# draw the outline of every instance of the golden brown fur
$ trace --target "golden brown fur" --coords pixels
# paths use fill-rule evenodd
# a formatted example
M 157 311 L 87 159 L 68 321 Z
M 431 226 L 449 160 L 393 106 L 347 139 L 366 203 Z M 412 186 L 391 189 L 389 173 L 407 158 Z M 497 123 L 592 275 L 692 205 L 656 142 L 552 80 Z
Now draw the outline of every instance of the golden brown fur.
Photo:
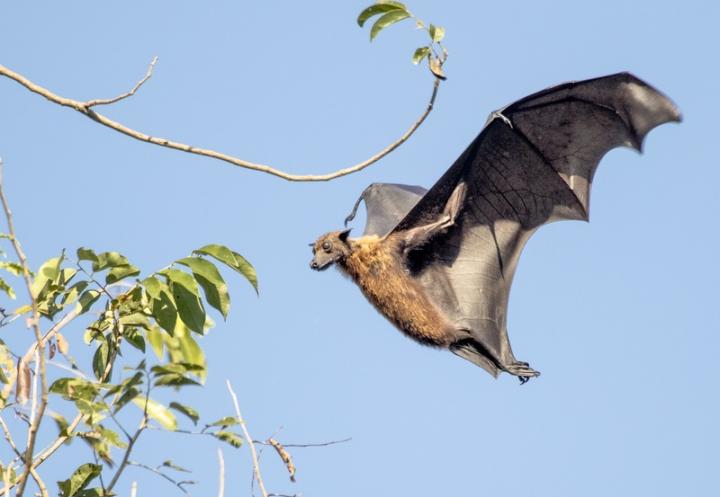
M 401 238 L 395 234 L 384 238 L 370 236 L 348 241 L 349 253 L 343 258 L 337 261 L 339 268 L 356 282 L 368 300 L 398 328 L 410 337 L 426 345 L 446 347 L 451 343 L 453 326 L 436 305 L 431 302 L 423 290 L 409 275 L 401 257 L 402 253 Z

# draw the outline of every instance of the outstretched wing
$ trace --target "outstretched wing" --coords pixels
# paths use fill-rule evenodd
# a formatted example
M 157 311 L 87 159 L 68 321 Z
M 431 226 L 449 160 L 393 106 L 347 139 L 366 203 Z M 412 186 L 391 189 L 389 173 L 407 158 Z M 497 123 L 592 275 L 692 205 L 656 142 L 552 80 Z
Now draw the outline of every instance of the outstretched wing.
M 464 182 L 468 190 L 455 226 L 409 256 L 412 271 L 443 309 L 476 338 L 499 366 L 514 362 L 505 327 L 508 297 L 515 268 L 522 248 L 536 228 L 548 222 L 564 219 L 588 220 L 590 186 L 600 158 L 612 148 L 626 146 L 640 150 L 645 135 L 653 128 L 665 122 L 680 120 L 680 114 L 671 101 L 646 83 L 627 72 L 605 77 L 560 85 L 526 97 L 491 115 L 484 129 L 451 167 L 392 231 L 401 231 L 437 221 L 456 185 Z
M 380 183 L 373 183 L 365 189 L 356 202 L 352 211 L 345 221 L 345 225 L 354 218 L 361 201 L 364 201 L 367 213 L 364 235 L 376 235 L 380 237 L 384 236 L 392 230 L 408 213 L 423 196 L 428 191 L 422 187 L 398 184 Z

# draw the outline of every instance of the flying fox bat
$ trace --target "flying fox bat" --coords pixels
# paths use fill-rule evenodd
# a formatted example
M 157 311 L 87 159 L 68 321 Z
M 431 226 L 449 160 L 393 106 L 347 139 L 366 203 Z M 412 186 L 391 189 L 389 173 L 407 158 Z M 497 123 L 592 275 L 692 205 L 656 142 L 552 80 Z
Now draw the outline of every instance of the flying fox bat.
M 508 337 L 506 319 L 510 287 L 522 248 L 538 227 L 556 220 L 588 220 L 590 187 L 598 162 L 609 150 L 623 145 L 639 150 L 648 131 L 663 123 L 682 120 L 678 109 L 667 97 L 628 72 L 583 81 L 567 83 L 527 96 L 490 115 L 484 129 L 429 191 L 416 186 L 375 183 L 363 191 L 346 223 L 353 218 L 361 200 L 367 208 L 367 224 L 362 238 L 349 238 L 349 230 L 329 232 L 313 243 L 312 269 L 323 270 L 334 263 L 357 284 L 370 302 L 401 331 L 422 344 L 445 348 L 496 376 L 502 371 L 518 376 L 522 383 L 540 373 L 514 357 Z

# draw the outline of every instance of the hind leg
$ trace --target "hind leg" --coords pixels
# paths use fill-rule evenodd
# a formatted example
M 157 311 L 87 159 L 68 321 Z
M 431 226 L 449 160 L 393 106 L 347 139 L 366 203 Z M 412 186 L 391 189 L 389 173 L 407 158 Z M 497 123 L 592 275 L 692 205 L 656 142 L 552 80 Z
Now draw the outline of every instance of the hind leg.
M 540 376 L 540 372 L 535 370 L 531 368 L 527 362 L 517 361 L 513 363 L 508 365 L 503 365 L 502 368 L 505 371 L 516 376 L 518 376 L 521 384 L 525 384 L 531 378 Z

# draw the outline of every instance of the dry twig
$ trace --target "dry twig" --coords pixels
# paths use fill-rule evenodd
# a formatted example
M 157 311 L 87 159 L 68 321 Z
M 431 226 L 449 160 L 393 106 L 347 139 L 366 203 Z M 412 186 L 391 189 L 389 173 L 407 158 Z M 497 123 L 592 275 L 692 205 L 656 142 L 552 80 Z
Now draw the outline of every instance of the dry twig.
M 217 451 L 218 453 L 219 474 L 218 493 L 218 497 L 224 497 L 225 481 L 225 466 L 223 453 L 221 448 L 218 447 Z
M 8 226 L 8 234 L 22 269 L 23 276 L 29 297 L 32 311 L 31 317 L 28 321 L 34 333 L 36 342 L 39 361 L 38 370 L 40 377 L 40 400 L 28 430 L 27 443 L 23 458 L 25 468 L 18 481 L 17 497 L 21 497 L 24 491 L 29 476 L 33 466 L 33 455 L 38 431 L 47 405 L 48 397 L 45 350 L 45 344 L 42 339 L 42 334 L 39 323 L 40 317 L 37 301 L 33 293 L 32 287 L 33 281 L 26 256 L 16 236 L 13 220 L 12 213 L 3 190 L 2 159 L 0 159 L 0 198 Z
M 267 165 L 246 161 L 233 156 L 212 150 L 193 146 L 163 138 L 151 136 L 126 126 L 103 115 L 94 111 L 92 106 L 111 104 L 133 95 L 151 76 L 157 58 L 154 58 L 144 78 L 137 83 L 130 91 L 111 99 L 97 99 L 84 102 L 60 96 L 0 64 L 0 76 L 4 76 L 15 81 L 29 90 L 42 96 L 54 103 L 71 108 L 91 119 L 105 126 L 138 140 L 173 149 L 220 160 L 236 166 L 266 173 L 289 181 L 304 182 L 327 181 L 357 172 L 380 160 L 408 140 L 424 121 L 432 110 L 441 80 L 435 76 L 431 97 L 424 111 L 403 135 L 379 152 L 363 162 L 326 174 L 312 175 L 291 174 Z
M 253 440 L 248 431 L 245 421 L 241 414 L 237 397 L 229 380 L 226 380 L 226 384 L 232 399 L 237 417 L 245 438 L 250 448 L 251 452 L 255 478 L 257 481 L 263 497 L 268 497 L 268 494 L 265 488 L 262 478 L 259 465 L 257 453 Z
M 11 448 L 15 453 L 18 459 L 22 460 L 23 455 L 17 447 L 12 437 L 12 435 L 4 419 L 0 415 L 0 425 L 4 433 L 5 438 Z M 42 497 L 48 497 L 49 495 L 46 487 L 43 481 L 40 476 L 33 467 L 30 472 L 31 475 L 38 486 L 38 488 Z

